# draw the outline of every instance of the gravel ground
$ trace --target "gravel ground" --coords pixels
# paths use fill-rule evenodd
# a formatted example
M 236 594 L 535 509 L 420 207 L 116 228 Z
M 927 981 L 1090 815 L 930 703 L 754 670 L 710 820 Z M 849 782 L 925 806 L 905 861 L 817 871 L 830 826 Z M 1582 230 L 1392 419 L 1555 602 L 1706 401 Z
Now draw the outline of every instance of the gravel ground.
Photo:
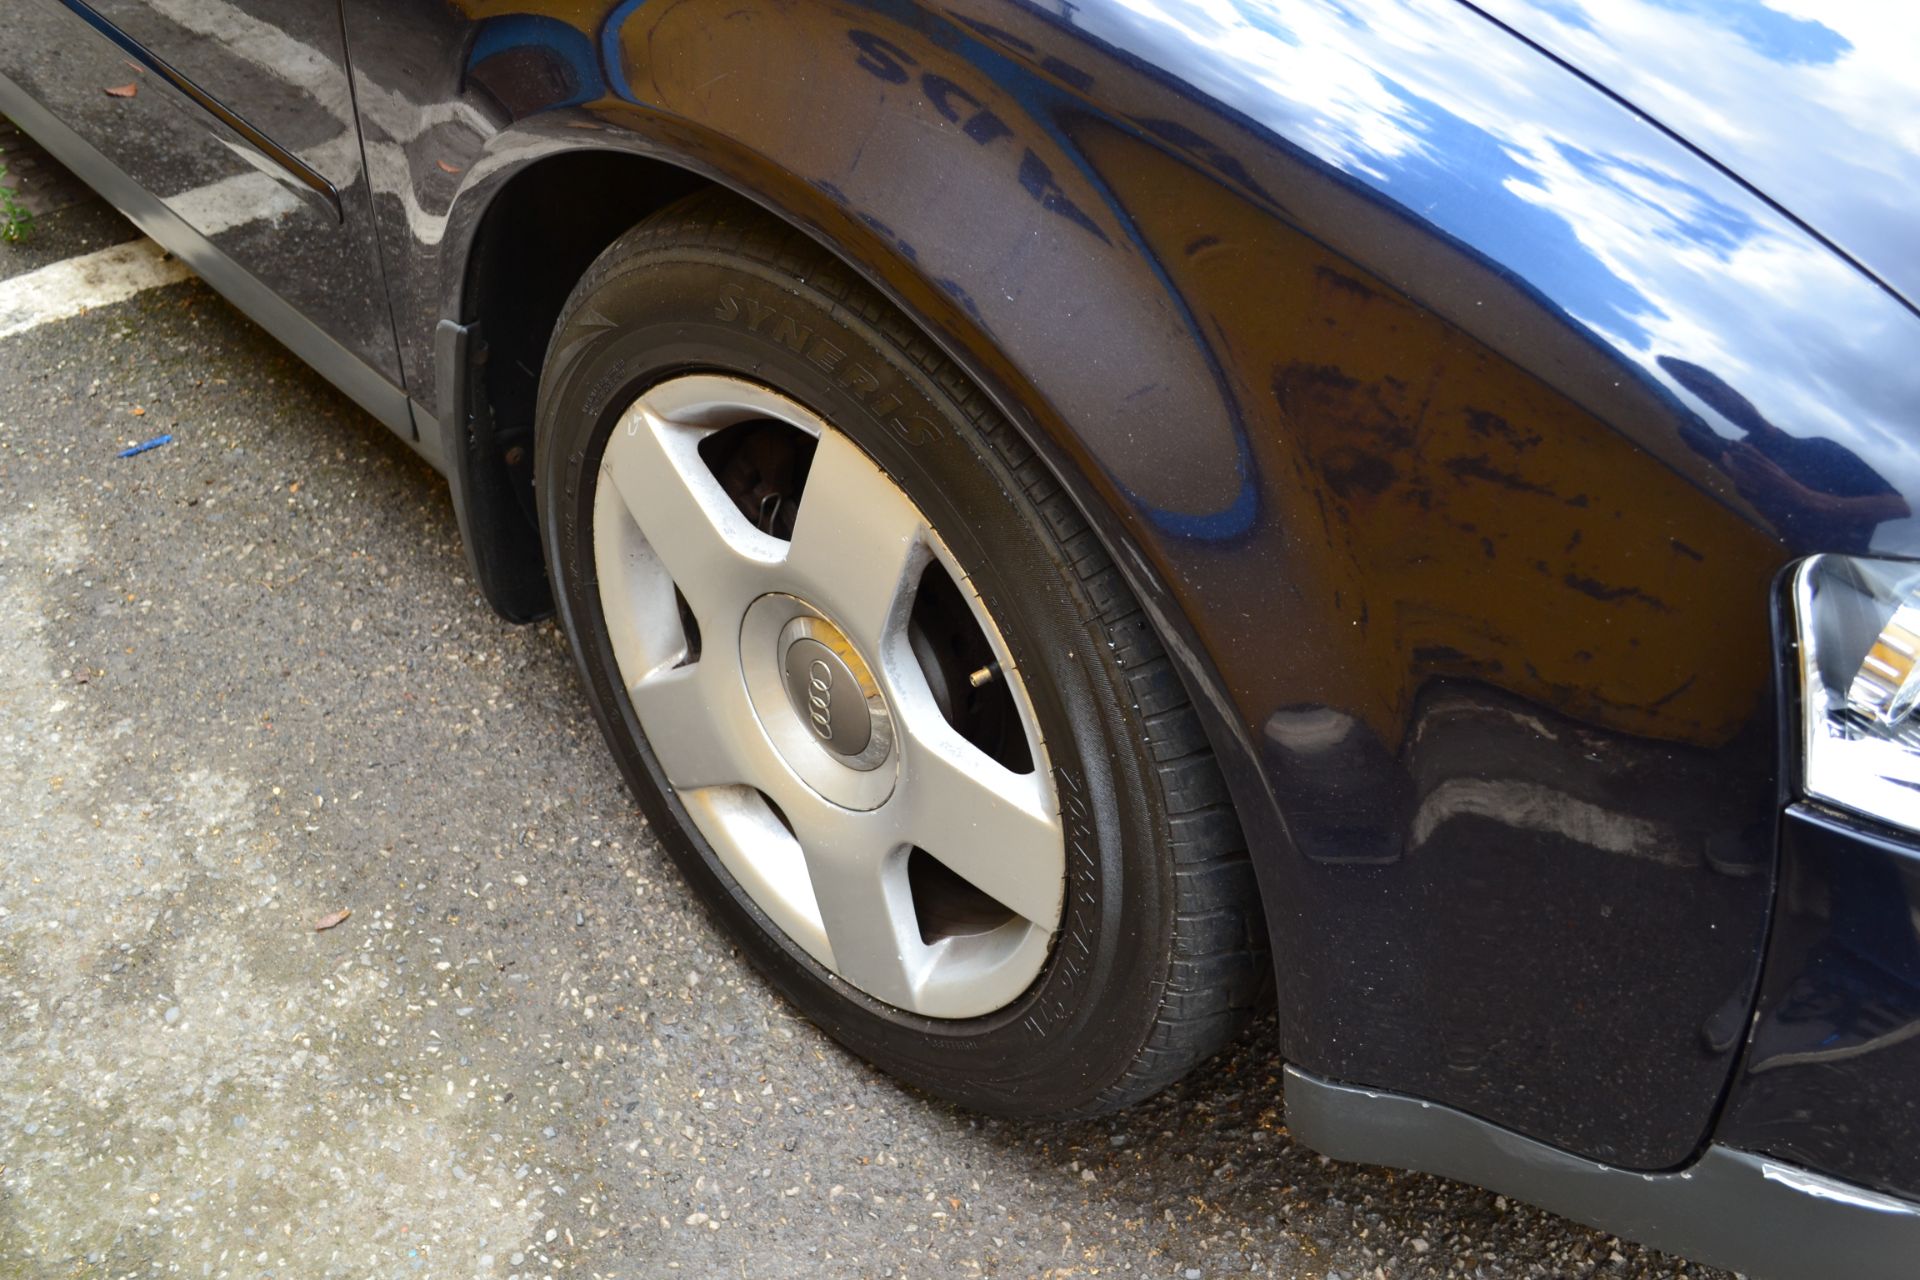
M 991 1123 L 914 1095 L 850 1058 L 772 995 L 688 898 L 602 752 L 556 628 L 501 623 L 467 583 L 444 483 L 398 442 L 197 282 L 0 341 L 0 955 L 0 1276 L 767 1276 L 1541 1277 L 1713 1275 L 1464 1185 L 1325 1161 L 1286 1137 L 1271 1024 L 1175 1089 L 1122 1115 L 1068 1126 Z M 85 200 L 44 214 L 36 243 L 0 251 L 0 278 L 134 232 Z M 116 450 L 169 430 L 174 444 L 125 461 Z

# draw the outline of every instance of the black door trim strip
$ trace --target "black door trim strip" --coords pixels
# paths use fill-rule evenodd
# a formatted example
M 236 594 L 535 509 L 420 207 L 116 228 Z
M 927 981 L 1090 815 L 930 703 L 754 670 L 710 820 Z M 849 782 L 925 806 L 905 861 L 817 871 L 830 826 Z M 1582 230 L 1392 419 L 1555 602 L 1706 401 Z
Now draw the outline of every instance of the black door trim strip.
M 60 0 L 65 6 L 138 63 L 213 117 L 252 149 L 279 167 L 326 205 L 336 223 L 343 222 L 343 210 L 338 191 L 327 179 L 204 90 L 199 85 L 81 0 Z

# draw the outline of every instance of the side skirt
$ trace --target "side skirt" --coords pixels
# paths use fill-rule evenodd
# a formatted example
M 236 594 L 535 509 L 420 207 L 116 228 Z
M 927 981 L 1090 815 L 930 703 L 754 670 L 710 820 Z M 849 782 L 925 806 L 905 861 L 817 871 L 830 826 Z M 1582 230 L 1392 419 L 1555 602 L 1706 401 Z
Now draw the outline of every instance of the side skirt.
M 1664 1173 L 1637 1172 L 1588 1161 L 1448 1107 L 1398 1095 L 1333 1083 L 1287 1066 L 1285 1086 L 1287 1124 L 1294 1137 L 1323 1154 L 1344 1160 L 1393 1166 L 1470 1182 L 1683 1257 L 1772 1280 L 1826 1280 L 1840 1274 L 1856 1280 L 1911 1280 L 1920 1264 L 1920 1205 L 1758 1155 L 1714 1144 L 1685 1169 Z

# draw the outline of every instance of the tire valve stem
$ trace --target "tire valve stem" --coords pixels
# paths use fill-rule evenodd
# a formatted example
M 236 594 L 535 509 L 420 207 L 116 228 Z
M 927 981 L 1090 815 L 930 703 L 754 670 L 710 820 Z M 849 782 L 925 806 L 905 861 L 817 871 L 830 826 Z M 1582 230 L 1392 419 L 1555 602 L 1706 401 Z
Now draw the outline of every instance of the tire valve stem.
M 994 680 L 1000 673 L 998 662 L 992 662 L 971 673 L 968 678 L 969 683 L 972 688 L 979 689 Z

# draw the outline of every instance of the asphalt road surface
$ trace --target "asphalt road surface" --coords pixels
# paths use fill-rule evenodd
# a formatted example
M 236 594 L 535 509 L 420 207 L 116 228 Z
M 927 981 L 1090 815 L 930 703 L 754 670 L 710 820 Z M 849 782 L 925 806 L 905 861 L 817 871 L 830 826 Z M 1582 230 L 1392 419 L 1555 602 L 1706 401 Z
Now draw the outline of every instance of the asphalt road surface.
M 1065 1126 L 989 1122 L 911 1093 L 845 1054 L 767 990 L 686 894 L 606 758 L 555 626 L 513 627 L 494 617 L 467 580 L 444 482 L 395 439 L 194 279 L 161 284 L 86 310 L 63 263 L 139 236 L 15 137 L 0 139 L 41 218 L 28 243 L 0 248 L 0 312 L 59 269 L 67 302 L 0 339 L 0 1277 L 736 1277 L 1031 1276 L 1533 1277 L 1711 1275 L 1471 1187 L 1320 1159 L 1285 1134 L 1271 1022 L 1184 1084 L 1119 1116 Z M 173 443 L 125 459 L 121 449 L 166 433 Z

